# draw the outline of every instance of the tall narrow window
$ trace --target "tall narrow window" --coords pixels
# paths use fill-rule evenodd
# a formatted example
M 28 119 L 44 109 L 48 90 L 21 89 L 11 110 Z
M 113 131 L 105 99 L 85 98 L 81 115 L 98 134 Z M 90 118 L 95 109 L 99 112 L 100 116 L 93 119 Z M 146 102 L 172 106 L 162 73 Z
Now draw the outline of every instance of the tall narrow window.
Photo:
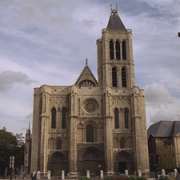
M 130 109 L 126 108 L 124 110 L 124 116 L 125 124 L 125 128 L 128 129 L 129 127 L 129 110 Z
M 56 128 L 56 109 L 53 107 L 51 111 L 51 128 Z
M 62 129 L 65 129 L 67 124 L 66 125 L 67 121 L 67 108 L 63 107 L 62 110 Z
M 123 60 L 126 60 L 127 58 L 127 50 L 126 43 L 125 39 L 122 43 L 122 56 Z
M 94 127 L 91 125 L 87 125 L 86 128 L 86 142 L 94 142 Z
M 48 142 L 48 148 L 50 149 L 54 149 L 54 144 L 55 146 L 54 139 L 52 138 L 50 138 Z
M 119 112 L 118 108 L 115 108 L 114 111 L 114 117 L 115 129 L 118 129 L 120 127 L 119 124 Z
M 110 40 L 109 45 L 110 55 L 110 59 L 113 60 L 114 58 L 114 44 L 113 40 Z
M 116 59 L 119 60 L 120 60 L 120 55 L 121 57 L 120 52 L 120 44 L 119 40 L 116 40 Z
M 127 87 L 127 74 L 126 67 L 123 67 L 122 70 L 122 75 L 121 73 L 122 79 L 122 87 Z
M 114 67 L 112 69 L 112 87 L 117 87 L 117 69 L 118 68 Z
M 62 148 L 62 143 L 61 138 L 58 137 L 56 140 L 56 149 L 58 150 Z
M 123 136 L 120 140 L 120 148 L 123 148 L 121 149 L 125 148 L 125 145 L 126 141 L 124 137 Z

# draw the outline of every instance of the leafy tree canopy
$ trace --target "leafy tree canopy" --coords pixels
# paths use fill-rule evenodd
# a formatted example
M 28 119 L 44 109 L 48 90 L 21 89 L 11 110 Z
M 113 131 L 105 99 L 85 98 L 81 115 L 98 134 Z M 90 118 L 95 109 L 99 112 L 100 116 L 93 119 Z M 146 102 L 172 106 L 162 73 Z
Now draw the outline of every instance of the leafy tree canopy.
M 24 149 L 24 145 L 23 136 L 22 134 L 18 134 L 14 135 L 13 133 L 7 131 L 6 128 L 2 128 L 1 130 L 0 128 L 0 175 L 3 175 L 5 170 L 5 168 L 9 167 L 9 157 L 13 155 L 14 157 L 15 155 L 15 167 L 19 167 L 18 168 L 22 165 L 23 165 Z

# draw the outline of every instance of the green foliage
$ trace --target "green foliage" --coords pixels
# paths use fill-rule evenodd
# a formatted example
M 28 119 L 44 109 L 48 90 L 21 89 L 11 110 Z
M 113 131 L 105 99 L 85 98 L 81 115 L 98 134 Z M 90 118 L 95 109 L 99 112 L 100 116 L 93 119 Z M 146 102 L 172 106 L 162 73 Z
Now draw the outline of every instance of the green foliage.
M 130 180 L 136 180 L 136 177 L 135 176 L 131 176 L 127 179 Z
M 104 180 L 112 180 L 112 177 L 110 176 L 106 176 L 105 175 Z
M 146 180 L 146 178 L 144 177 L 132 176 L 131 176 L 127 179 L 130 180 Z
M 161 176 L 160 175 L 159 180 L 169 180 L 168 176 Z
M 3 175 L 5 170 L 5 168 L 9 166 L 9 157 L 13 155 L 14 157 L 15 155 L 15 167 L 19 167 L 23 164 L 24 150 L 24 146 L 22 143 L 21 146 L 18 145 L 19 143 L 18 139 L 16 138 L 17 134 L 16 136 L 9 132 L 4 128 L 2 129 L 0 129 L 0 175 Z M 20 140 L 20 135 L 19 138 Z
M 82 176 L 78 179 L 81 180 L 91 180 L 85 176 Z
M 6 131 L 5 127 L 4 129 L 0 129 L 0 146 L 5 146 L 9 148 L 12 148 L 12 146 L 16 146 L 17 144 L 16 137 L 10 132 Z

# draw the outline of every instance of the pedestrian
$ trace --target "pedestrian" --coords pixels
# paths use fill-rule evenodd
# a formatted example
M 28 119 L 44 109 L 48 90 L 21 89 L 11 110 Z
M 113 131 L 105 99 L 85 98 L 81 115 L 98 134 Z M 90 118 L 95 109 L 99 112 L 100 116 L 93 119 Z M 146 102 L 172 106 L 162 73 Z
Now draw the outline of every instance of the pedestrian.
M 177 173 L 176 180 L 180 180 L 180 168 L 177 168 Z
M 31 174 L 31 178 L 32 180 L 36 180 L 36 171 L 33 171 Z
M 35 170 L 34 179 L 35 180 L 37 179 L 37 172 Z
M 33 180 L 33 175 L 32 171 L 30 175 L 31 179 L 32 180 Z

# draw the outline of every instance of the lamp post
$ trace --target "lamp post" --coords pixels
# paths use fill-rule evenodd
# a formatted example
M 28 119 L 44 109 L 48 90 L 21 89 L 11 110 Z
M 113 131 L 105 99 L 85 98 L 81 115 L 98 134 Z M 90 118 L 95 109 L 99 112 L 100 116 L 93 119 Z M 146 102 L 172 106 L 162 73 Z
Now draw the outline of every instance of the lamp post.
M 15 157 L 14 156 L 10 156 L 10 158 L 8 159 L 10 159 L 9 163 L 10 173 L 10 180 L 12 180 L 12 178 L 14 171 Z

